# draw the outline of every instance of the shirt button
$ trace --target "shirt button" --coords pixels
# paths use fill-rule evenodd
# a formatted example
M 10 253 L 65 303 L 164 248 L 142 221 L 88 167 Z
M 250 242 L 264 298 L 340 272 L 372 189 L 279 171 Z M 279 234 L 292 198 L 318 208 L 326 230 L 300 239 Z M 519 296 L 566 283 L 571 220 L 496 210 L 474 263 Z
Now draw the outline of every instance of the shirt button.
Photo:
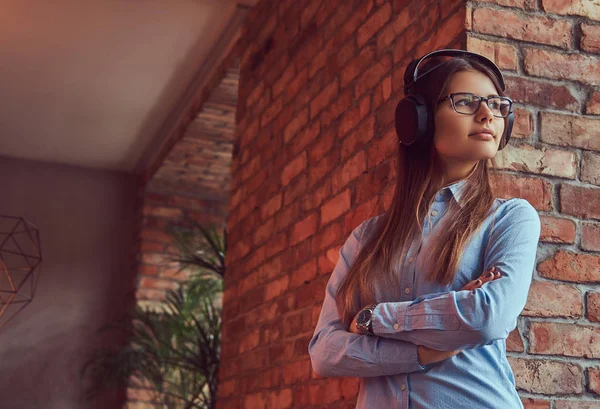
M 408 288 L 405 288 L 404 292 L 407 294 L 409 294 L 411 290 L 409 289 L 411 288 L 406 287 Z
M 411 263 L 412 263 L 414 258 L 412 257 L 408 260 L 410 264 Z
M 403 392 L 406 388 L 406 385 L 404 384 L 401 385 L 401 389 Z
M 397 323 L 396 322 L 393 326 L 393 327 L 395 330 L 399 329 L 399 324 Z
M 435 216 L 434 217 L 438 215 L 438 212 L 434 210 L 434 211 L 431 212 L 431 216 Z

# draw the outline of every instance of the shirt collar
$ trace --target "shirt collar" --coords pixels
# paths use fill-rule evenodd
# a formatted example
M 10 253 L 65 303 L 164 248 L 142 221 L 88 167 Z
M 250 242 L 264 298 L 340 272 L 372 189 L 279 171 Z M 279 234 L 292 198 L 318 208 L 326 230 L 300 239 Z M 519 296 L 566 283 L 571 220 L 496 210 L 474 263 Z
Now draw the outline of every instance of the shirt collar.
M 463 179 L 444 187 L 437 192 L 435 197 L 435 201 L 442 201 L 444 202 L 449 200 L 451 195 L 462 208 L 465 202 L 462 199 L 466 185 L 466 179 Z

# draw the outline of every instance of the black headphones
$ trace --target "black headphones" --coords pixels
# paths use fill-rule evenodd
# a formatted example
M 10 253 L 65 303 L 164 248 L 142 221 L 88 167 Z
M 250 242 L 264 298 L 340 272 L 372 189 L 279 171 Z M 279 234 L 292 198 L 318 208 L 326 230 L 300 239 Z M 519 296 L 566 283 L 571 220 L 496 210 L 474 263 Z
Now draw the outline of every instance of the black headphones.
M 422 95 L 412 93 L 411 90 L 419 79 L 423 77 L 440 66 L 441 64 L 436 66 L 430 70 L 419 76 L 418 67 L 425 59 L 435 56 L 468 57 L 482 63 L 492 70 L 499 82 L 503 92 L 506 88 L 502 74 L 497 66 L 489 59 L 479 54 L 463 50 L 449 49 L 444 49 L 431 52 L 418 59 L 411 61 L 406 68 L 404 76 L 404 85 L 407 96 L 398 102 L 395 112 L 395 122 L 396 132 L 399 139 L 399 143 L 408 146 L 421 144 L 426 140 L 426 136 L 432 133 L 433 127 L 433 114 L 428 110 L 425 99 Z M 511 135 L 514 119 L 514 113 L 511 107 L 504 133 L 504 144 L 500 143 L 499 150 L 503 149 L 507 145 Z

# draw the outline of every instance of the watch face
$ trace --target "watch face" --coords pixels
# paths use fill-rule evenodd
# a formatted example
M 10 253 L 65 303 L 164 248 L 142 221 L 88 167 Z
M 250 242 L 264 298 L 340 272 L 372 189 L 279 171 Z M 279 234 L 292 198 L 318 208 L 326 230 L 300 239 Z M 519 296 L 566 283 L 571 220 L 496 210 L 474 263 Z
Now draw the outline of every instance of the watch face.
M 363 310 L 365 311 L 361 311 L 357 317 L 357 324 L 366 325 L 366 323 L 370 320 L 371 314 L 371 312 L 367 310 Z

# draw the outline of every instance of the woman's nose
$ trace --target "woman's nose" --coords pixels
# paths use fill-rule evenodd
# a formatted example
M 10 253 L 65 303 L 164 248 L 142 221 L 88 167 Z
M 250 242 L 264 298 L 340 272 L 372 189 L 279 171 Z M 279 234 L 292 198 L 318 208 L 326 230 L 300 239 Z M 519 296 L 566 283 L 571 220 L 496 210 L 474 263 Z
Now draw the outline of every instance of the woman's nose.
M 493 114 L 489 108 L 487 104 L 487 101 L 481 101 L 481 102 L 477 115 L 478 120 L 483 120 L 483 121 L 487 120 L 488 122 L 493 120 Z

